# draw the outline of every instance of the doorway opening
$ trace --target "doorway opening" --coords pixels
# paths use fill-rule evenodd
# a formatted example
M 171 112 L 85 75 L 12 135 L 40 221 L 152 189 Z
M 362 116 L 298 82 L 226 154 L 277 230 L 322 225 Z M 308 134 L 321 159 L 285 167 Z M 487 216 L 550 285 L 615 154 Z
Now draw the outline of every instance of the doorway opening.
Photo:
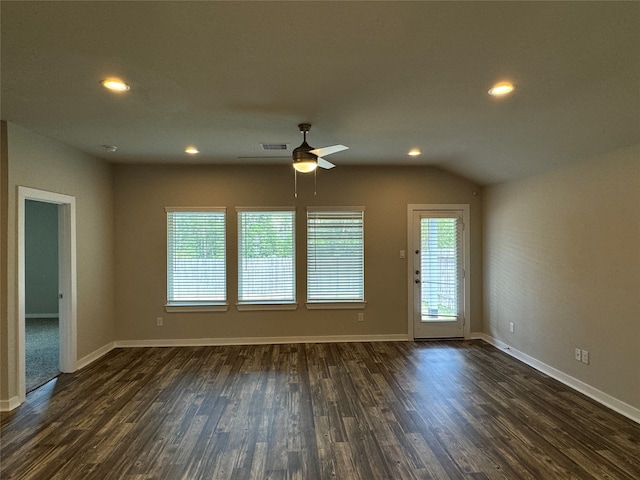
M 18 391 L 20 404 L 25 401 L 27 392 L 26 371 L 27 349 L 26 340 L 27 302 L 27 265 L 26 261 L 27 249 L 27 202 L 41 202 L 53 205 L 57 215 L 57 292 L 58 334 L 58 367 L 60 372 L 67 373 L 75 372 L 77 365 L 77 325 L 76 242 L 75 197 L 26 187 L 18 187 L 18 344 L 17 348 L 18 362 Z
M 32 391 L 58 376 L 60 352 L 59 317 L 59 291 L 58 280 L 59 274 L 58 243 L 59 231 L 58 211 L 61 206 L 53 203 L 30 200 L 26 200 L 25 209 L 25 347 L 26 391 Z

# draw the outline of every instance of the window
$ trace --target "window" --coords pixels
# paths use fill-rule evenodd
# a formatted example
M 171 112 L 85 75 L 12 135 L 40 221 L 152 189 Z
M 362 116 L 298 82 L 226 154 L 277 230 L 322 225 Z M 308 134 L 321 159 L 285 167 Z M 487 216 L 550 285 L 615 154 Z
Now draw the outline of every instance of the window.
M 309 208 L 307 212 L 307 300 L 309 304 L 322 303 L 364 302 L 364 207 L 359 207 L 343 208 Z
M 250 209 L 238 208 L 238 305 L 257 304 L 271 304 L 276 305 L 289 304 L 294 305 L 296 300 L 295 291 L 295 208 L 273 209 Z
M 420 219 L 421 252 L 420 256 L 421 274 L 421 321 L 455 321 L 464 312 L 460 292 L 461 288 L 460 275 L 463 270 L 462 247 L 462 212 L 453 211 L 431 212 Z
M 208 305 L 226 305 L 226 251 L 225 222 L 226 210 L 222 208 L 166 208 L 167 220 L 167 311 L 171 307 L 191 307 L 194 311 Z

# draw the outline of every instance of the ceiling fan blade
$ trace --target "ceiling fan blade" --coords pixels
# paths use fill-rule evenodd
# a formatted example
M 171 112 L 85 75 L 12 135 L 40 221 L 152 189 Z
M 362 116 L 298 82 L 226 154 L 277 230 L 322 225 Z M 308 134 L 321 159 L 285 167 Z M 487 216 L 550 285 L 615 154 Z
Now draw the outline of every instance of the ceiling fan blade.
M 324 158 L 318 157 L 317 159 L 317 163 L 318 167 L 325 169 L 330 169 L 335 167 L 335 165 L 325 160 Z
M 316 149 L 310 151 L 310 154 L 311 153 L 318 156 L 319 157 L 324 156 L 342 151 L 348 149 L 349 147 L 342 145 L 332 145 L 334 146 L 330 146 Z

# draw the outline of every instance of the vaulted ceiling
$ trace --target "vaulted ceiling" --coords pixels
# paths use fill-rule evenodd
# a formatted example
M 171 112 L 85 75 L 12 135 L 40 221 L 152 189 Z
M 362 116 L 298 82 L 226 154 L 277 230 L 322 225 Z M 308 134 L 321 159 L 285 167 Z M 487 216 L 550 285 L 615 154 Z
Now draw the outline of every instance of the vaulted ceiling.
M 115 163 L 287 164 L 290 151 L 303 141 L 296 125 L 305 121 L 313 125 L 307 141 L 316 148 L 339 143 L 351 148 L 330 157 L 335 165 L 434 165 L 485 185 L 523 177 L 640 142 L 640 2 L 165 2 L 1 2 L 1 117 Z M 118 94 L 105 90 L 98 82 L 114 75 L 130 84 L 130 92 Z M 486 93 L 498 81 L 511 81 L 517 89 L 500 100 Z M 262 150 L 260 143 L 287 143 L 289 151 Z M 196 145 L 200 153 L 192 157 L 183 151 L 187 145 Z M 411 148 L 421 149 L 420 157 L 406 155 Z M 117 146 L 116 152 L 107 152 L 103 145 Z

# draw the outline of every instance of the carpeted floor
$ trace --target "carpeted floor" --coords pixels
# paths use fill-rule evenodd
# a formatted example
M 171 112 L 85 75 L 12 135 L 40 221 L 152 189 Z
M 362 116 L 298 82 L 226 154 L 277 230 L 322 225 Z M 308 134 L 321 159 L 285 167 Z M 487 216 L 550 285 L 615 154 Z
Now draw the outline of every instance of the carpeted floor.
M 29 392 L 49 381 L 59 374 L 59 323 L 58 318 L 30 318 L 25 320 L 26 373 L 26 391 Z

